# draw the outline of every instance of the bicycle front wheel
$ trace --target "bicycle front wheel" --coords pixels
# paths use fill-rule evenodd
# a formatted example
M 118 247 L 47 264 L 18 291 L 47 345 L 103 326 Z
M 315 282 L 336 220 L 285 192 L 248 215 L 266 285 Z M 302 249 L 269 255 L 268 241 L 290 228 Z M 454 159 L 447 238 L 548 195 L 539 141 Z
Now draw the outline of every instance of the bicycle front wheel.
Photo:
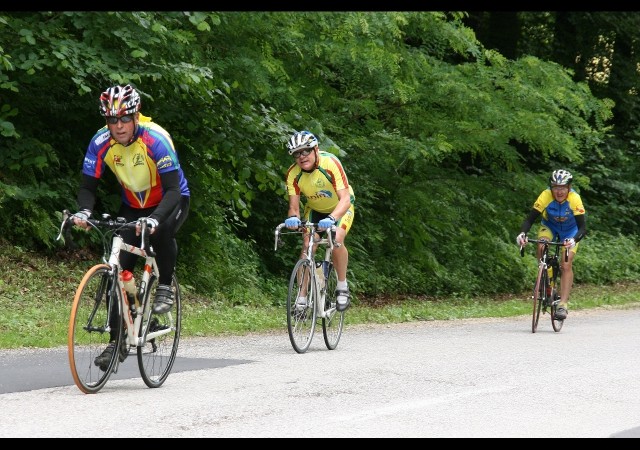
M 560 296 L 555 289 L 552 295 L 551 318 L 552 326 L 555 332 L 559 332 L 562 328 L 564 320 L 559 320 L 555 318 L 555 315 Z
M 105 350 L 111 339 L 109 323 L 109 301 L 116 300 L 112 304 L 113 308 L 119 308 L 119 298 L 111 299 L 112 295 L 118 296 L 118 289 L 112 289 L 112 284 L 115 280 L 108 265 L 104 264 L 98 264 L 88 270 L 77 288 L 71 309 L 68 332 L 68 354 L 71 371 L 76 386 L 83 392 L 89 394 L 96 393 L 105 385 L 113 370 L 119 352 L 113 351 L 110 361 L 103 361 L 99 363 L 95 360 Z M 117 323 L 122 323 L 122 316 Z
M 532 327 L 532 333 L 536 332 L 543 303 L 545 299 L 546 293 L 546 287 L 548 283 L 547 278 L 547 273 L 545 269 L 541 266 L 539 270 L 533 292 L 533 304 Z
M 299 259 L 296 264 L 291 275 L 287 299 L 287 324 L 290 341 L 294 350 L 298 353 L 303 353 L 307 351 L 311 343 L 315 330 L 317 314 L 315 302 L 316 302 L 316 291 L 314 286 L 313 269 L 311 262 L 304 259 Z M 300 297 L 306 295 L 306 300 L 303 304 L 299 300 Z
M 330 264 L 325 295 L 325 316 L 322 320 L 323 334 L 326 347 L 330 350 L 334 350 L 338 345 L 343 329 L 345 311 L 338 312 L 336 308 L 337 300 L 335 294 L 338 280 L 336 271 L 332 264 Z
M 144 301 L 143 319 L 140 326 L 139 335 L 142 339 L 142 344 L 137 347 L 138 364 L 141 376 L 146 385 L 151 388 L 161 387 L 171 372 L 177 353 L 181 329 L 181 292 L 175 273 L 172 279 L 172 286 L 174 297 L 174 303 L 170 311 L 165 314 L 152 314 L 151 310 L 157 284 L 156 276 L 151 277 Z

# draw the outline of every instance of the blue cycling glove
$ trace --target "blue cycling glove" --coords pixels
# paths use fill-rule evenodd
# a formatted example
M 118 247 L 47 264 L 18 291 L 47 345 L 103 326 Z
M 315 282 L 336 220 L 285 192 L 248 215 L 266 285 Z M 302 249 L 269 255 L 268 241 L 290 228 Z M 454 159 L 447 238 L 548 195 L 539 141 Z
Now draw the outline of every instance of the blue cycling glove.
M 287 228 L 299 228 L 301 224 L 301 220 L 296 216 L 292 216 L 288 218 L 287 218 L 284 223 Z
M 334 225 L 335 225 L 335 220 L 330 216 L 329 216 L 319 221 L 321 222 L 318 223 L 318 228 L 325 229 L 329 228 Z

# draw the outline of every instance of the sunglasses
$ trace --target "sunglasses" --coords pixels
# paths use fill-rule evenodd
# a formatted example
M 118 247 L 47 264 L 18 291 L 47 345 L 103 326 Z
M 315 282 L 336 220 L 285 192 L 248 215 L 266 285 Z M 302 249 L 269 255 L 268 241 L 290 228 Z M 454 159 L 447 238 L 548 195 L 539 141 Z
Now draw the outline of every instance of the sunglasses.
M 310 154 L 313 150 L 314 149 L 306 149 L 295 152 L 291 155 L 296 159 L 300 158 L 302 156 L 306 156 Z
M 133 121 L 133 115 L 129 114 L 131 115 L 125 115 L 120 117 L 116 117 L 112 116 L 106 118 L 107 123 L 113 125 L 117 124 L 119 120 L 123 122 L 121 123 L 128 123 L 132 121 Z

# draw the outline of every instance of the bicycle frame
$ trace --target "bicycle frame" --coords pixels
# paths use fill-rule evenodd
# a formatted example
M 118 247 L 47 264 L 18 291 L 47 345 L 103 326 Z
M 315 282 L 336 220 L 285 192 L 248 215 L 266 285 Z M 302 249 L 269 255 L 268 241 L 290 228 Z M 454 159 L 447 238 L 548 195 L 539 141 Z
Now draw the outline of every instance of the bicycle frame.
M 148 316 L 151 312 L 147 302 L 143 302 L 138 305 L 130 305 L 129 301 L 122 277 L 122 270 L 119 261 L 121 251 L 129 252 L 138 256 L 145 258 L 144 267 L 138 295 L 138 299 L 145 299 L 146 290 L 152 275 L 159 277 L 159 273 L 155 258 L 155 254 L 150 250 L 144 250 L 144 244 L 145 240 L 144 235 L 142 241 L 143 243 L 141 247 L 126 244 L 120 235 L 115 235 L 112 239 L 112 244 L 110 256 L 107 262 L 111 267 L 113 271 L 118 272 L 117 280 L 117 284 L 122 294 L 120 297 L 122 310 L 126 319 L 127 337 L 127 344 L 137 346 L 142 346 L 148 340 L 172 332 L 172 329 L 151 332 L 146 328 L 143 336 L 139 336 L 140 324 L 143 317 L 144 309 L 147 309 L 146 313 Z

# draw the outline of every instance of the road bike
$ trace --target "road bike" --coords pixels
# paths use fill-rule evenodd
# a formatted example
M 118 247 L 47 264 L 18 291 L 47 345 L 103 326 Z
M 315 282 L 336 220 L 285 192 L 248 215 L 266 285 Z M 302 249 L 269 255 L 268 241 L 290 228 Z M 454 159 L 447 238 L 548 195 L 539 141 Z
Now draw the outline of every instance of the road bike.
M 172 369 L 178 349 L 181 327 L 181 296 L 178 281 L 174 273 L 172 281 L 174 303 L 171 311 L 162 315 L 152 314 L 152 305 L 159 275 L 155 254 L 149 243 L 149 233 L 145 218 L 141 220 L 141 247 L 126 244 L 120 234 L 120 230 L 135 229 L 137 221 L 127 222 L 122 218 L 113 219 L 106 213 L 100 219 L 86 219 L 91 228 L 100 233 L 104 251 L 103 262 L 95 265 L 86 272 L 76 290 L 71 309 L 68 330 L 68 357 L 73 378 L 77 387 L 86 394 L 96 393 L 102 389 L 112 374 L 117 373 L 120 364 L 129 354 L 130 349 L 136 348 L 138 367 L 143 380 L 150 389 L 160 387 L 166 380 Z M 144 258 L 144 267 L 138 277 L 137 295 L 127 295 L 119 258 L 121 252 L 128 252 Z M 62 213 L 62 222 L 58 240 L 68 235 L 73 223 L 73 215 L 66 210 Z M 115 342 L 115 349 L 109 362 L 100 366 L 96 359 L 105 349 L 111 340 Z
M 560 248 L 564 246 L 563 242 L 555 241 L 551 241 L 544 239 L 526 239 L 529 242 L 543 245 L 541 256 L 538 261 L 538 270 L 532 296 L 533 302 L 532 327 L 532 334 L 537 331 L 541 311 L 545 314 L 549 312 L 553 329 L 555 332 L 559 332 L 562 328 L 564 320 L 560 320 L 555 318 L 556 309 L 560 301 L 560 295 L 559 290 L 561 273 L 559 261 Z M 564 252 L 566 262 L 568 259 L 568 249 Z M 520 247 L 521 256 L 524 256 L 524 247 Z M 555 247 L 553 254 L 550 254 L 550 247 Z
M 287 310 L 287 324 L 290 341 L 293 348 L 297 353 L 305 353 L 311 344 L 315 331 L 317 319 L 321 319 L 325 345 L 329 350 L 333 350 L 337 347 L 343 331 L 345 311 L 337 311 L 336 304 L 337 273 L 333 265 L 332 254 L 334 247 L 341 245 L 335 241 L 335 225 L 321 232 L 317 232 L 317 223 L 303 222 L 298 230 L 280 231 L 285 227 L 284 223 L 278 225 L 275 230 L 275 250 L 277 251 L 281 235 L 292 233 L 310 236 L 310 243 L 305 250 L 305 256 L 296 262 L 290 277 L 286 306 Z M 319 245 L 325 247 L 324 258 L 315 260 Z M 306 301 L 301 302 L 301 297 L 306 297 Z

